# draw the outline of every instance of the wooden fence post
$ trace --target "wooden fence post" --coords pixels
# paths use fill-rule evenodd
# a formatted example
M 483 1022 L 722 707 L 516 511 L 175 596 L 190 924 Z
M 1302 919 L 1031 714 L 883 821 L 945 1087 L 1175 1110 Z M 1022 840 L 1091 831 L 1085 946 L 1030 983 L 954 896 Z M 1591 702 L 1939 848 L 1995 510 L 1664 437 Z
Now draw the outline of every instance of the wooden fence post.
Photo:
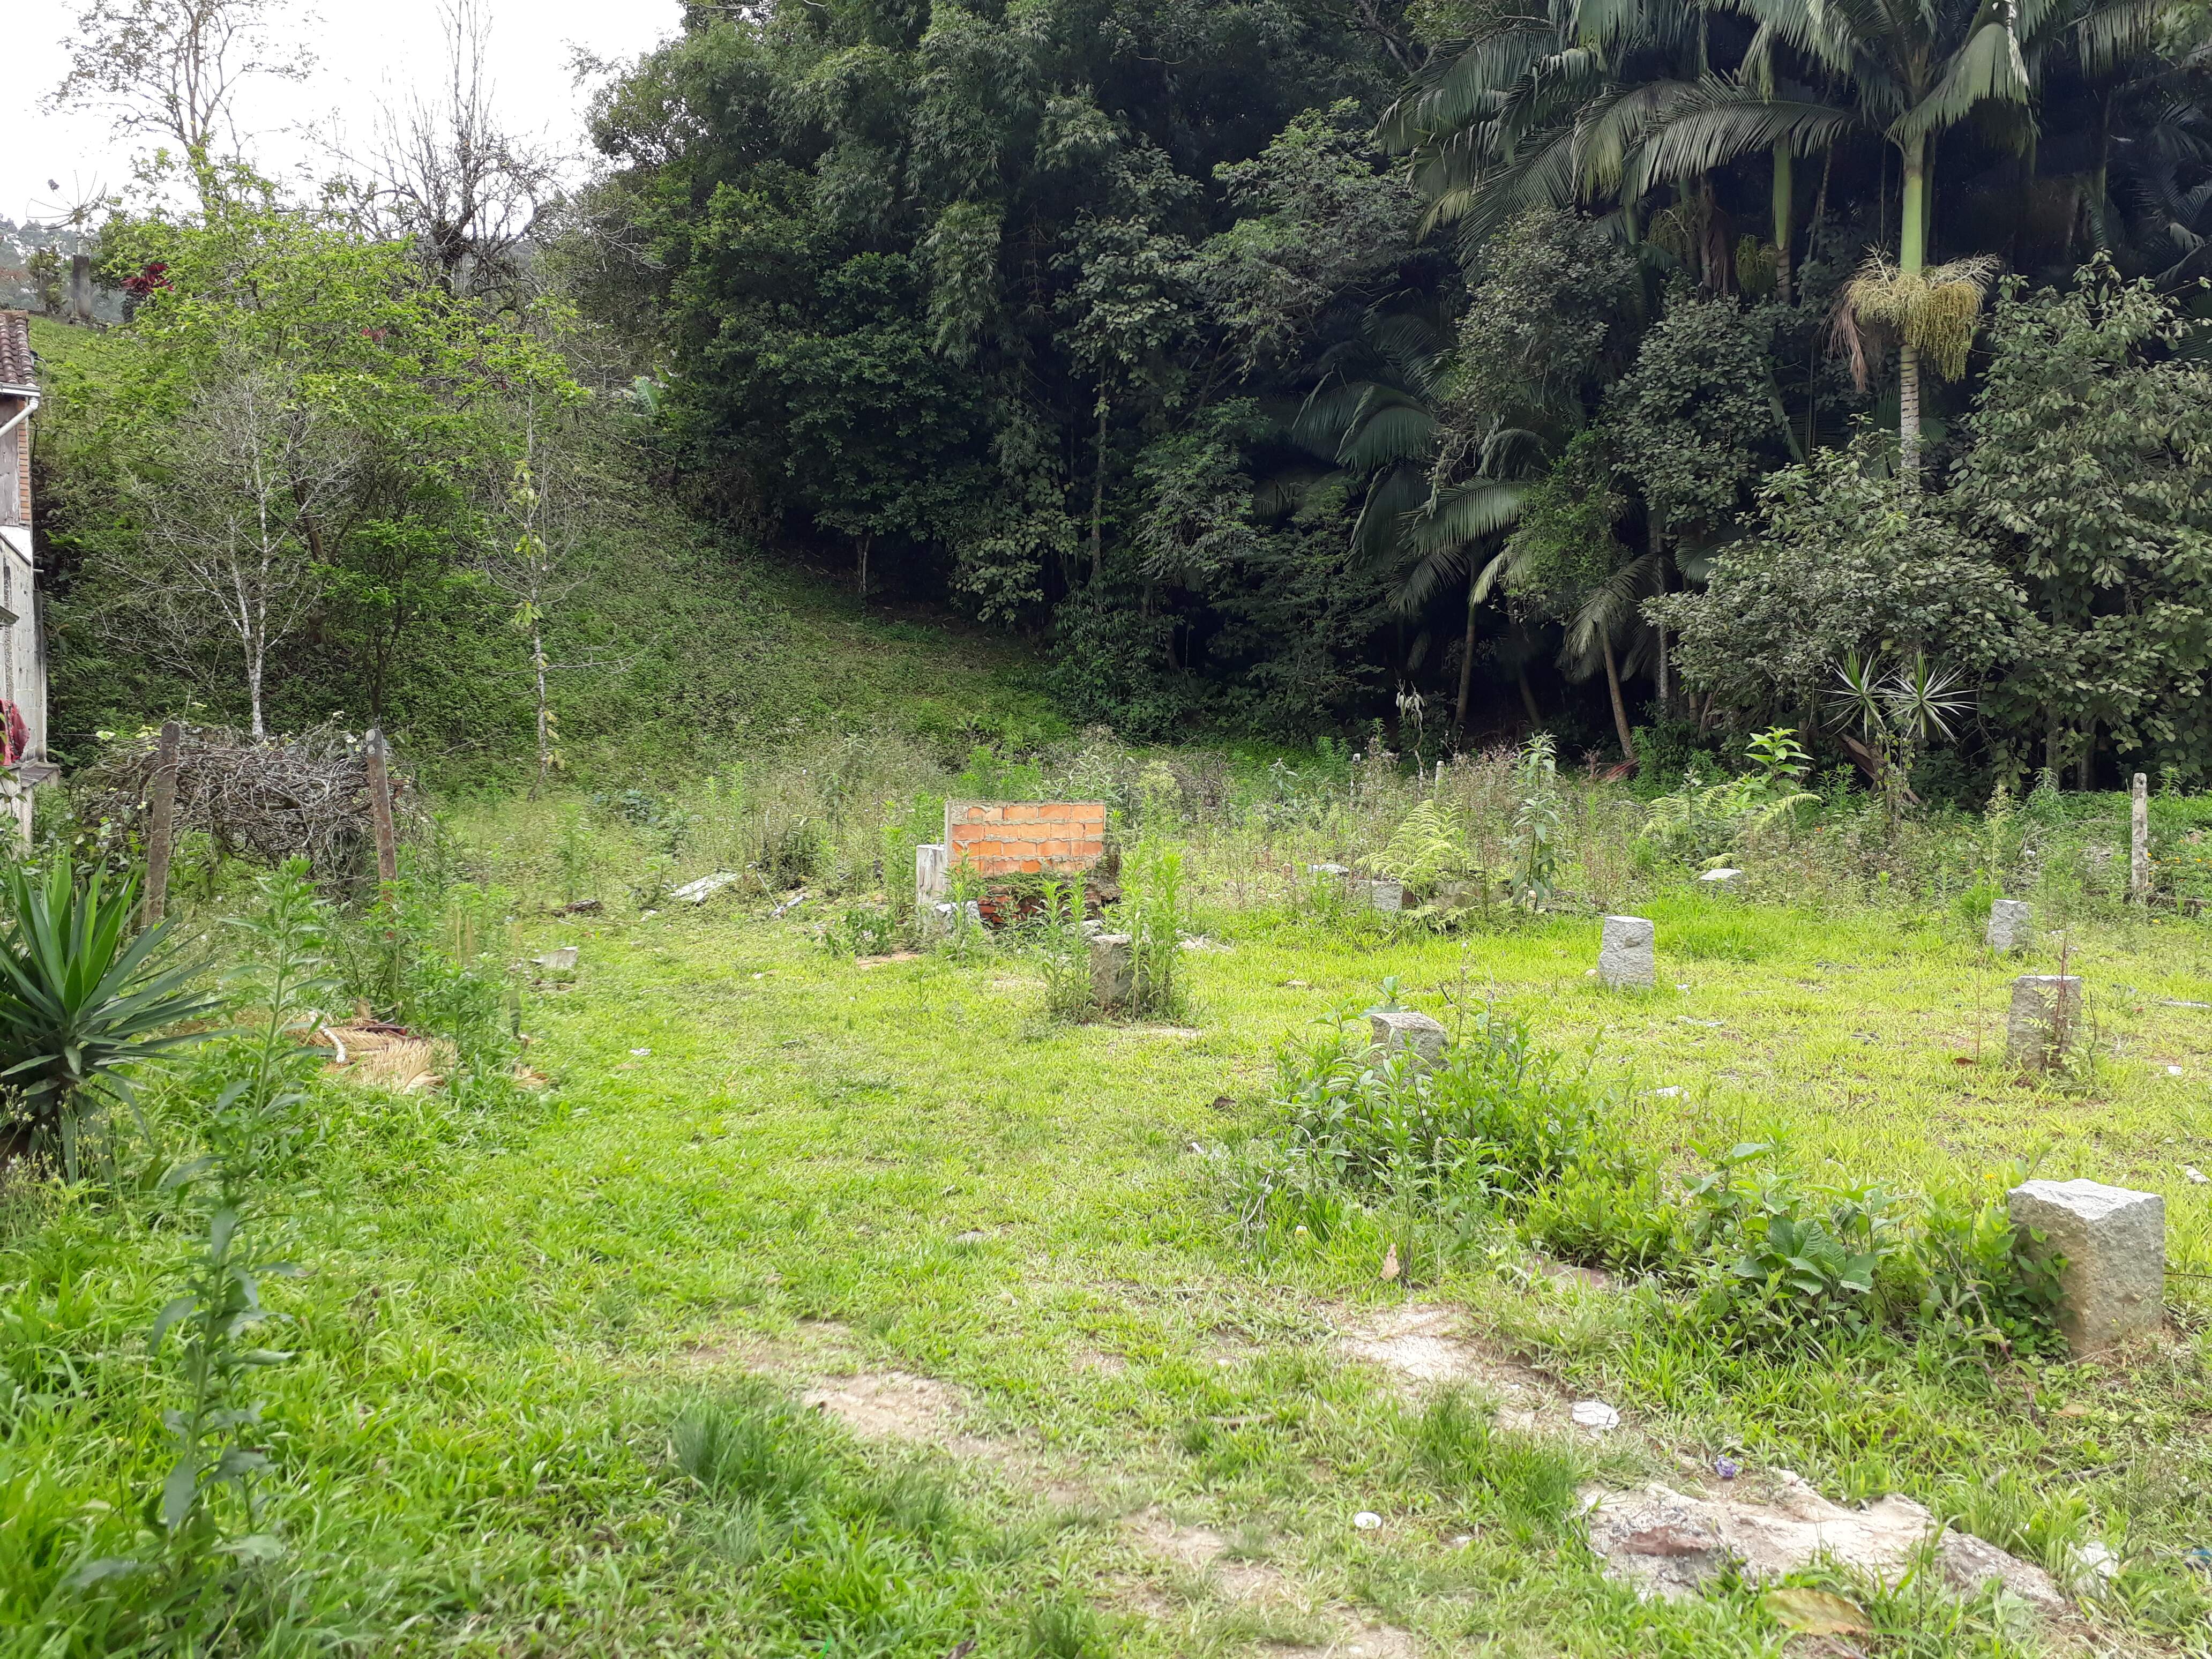
M 387 762 L 387 742 L 379 727 L 371 727 L 366 738 L 365 750 L 370 811 L 374 837 L 379 882 L 388 889 L 397 879 L 397 847 Z
M 143 902 L 143 925 L 149 927 L 162 920 L 166 907 L 166 894 L 173 850 L 175 802 L 180 754 L 181 725 L 174 720 L 165 722 L 161 729 L 149 800 L 146 848 L 147 870 Z
M 2140 772 L 2133 775 L 2131 807 L 2130 895 L 2136 902 L 2148 903 L 2150 896 L 2151 873 L 2148 820 L 2147 775 Z

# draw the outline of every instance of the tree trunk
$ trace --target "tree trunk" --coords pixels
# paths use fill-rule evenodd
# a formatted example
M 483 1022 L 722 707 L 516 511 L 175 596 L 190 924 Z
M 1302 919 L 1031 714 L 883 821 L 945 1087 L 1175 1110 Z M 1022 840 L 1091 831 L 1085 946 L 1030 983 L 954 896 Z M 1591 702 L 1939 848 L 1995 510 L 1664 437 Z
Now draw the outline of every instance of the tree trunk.
M 258 741 L 266 738 L 263 696 L 264 677 L 264 657 L 262 650 L 249 644 L 247 670 L 250 704 L 250 735 Z
M 1917 488 L 1921 452 L 1919 365 L 1917 348 L 1908 343 L 1899 346 L 1899 465 L 1901 479 L 1907 489 Z
M 1468 604 L 1462 663 L 1455 701 L 1455 731 L 1463 744 L 1467 735 L 1471 695 L 1472 667 L 1475 648 L 1477 610 L 1474 580 L 1471 580 Z
M 1791 242 L 1794 175 L 1792 158 L 1786 142 L 1779 142 L 1773 147 L 1772 227 L 1777 260 L 1776 270 L 1777 298 L 1786 306 L 1792 302 Z
M 1531 684 L 1524 667 L 1516 671 L 1516 683 L 1524 708 L 1533 728 L 1541 726 L 1542 716 Z
M 1900 210 L 1900 270 L 1907 276 L 1917 276 L 1924 270 L 1927 186 L 1923 139 L 1915 138 L 1903 151 L 1903 193 Z M 1917 348 L 1907 343 L 1899 346 L 1899 447 L 1901 479 L 1907 489 L 1917 488 L 1920 463 L 1920 368 Z
M 535 728 L 537 755 L 536 775 L 530 793 L 533 799 L 539 795 L 548 781 L 550 763 L 548 693 L 548 663 L 542 640 L 542 629 L 532 615 L 531 643 L 535 694 Z
M 1603 660 L 1618 738 L 1626 760 L 1633 765 L 1637 756 L 1623 696 L 1616 658 L 1609 635 L 1601 635 Z
M 1108 431 L 1108 406 L 1102 391 L 1097 407 L 1097 424 L 1095 449 L 1093 498 L 1091 506 L 1091 579 L 1094 584 L 1098 580 L 1102 562 L 1103 540 L 1103 501 L 1105 477 Z
M 868 593 L 868 573 L 869 556 L 872 536 L 865 532 L 858 538 L 858 598 L 864 607 Z

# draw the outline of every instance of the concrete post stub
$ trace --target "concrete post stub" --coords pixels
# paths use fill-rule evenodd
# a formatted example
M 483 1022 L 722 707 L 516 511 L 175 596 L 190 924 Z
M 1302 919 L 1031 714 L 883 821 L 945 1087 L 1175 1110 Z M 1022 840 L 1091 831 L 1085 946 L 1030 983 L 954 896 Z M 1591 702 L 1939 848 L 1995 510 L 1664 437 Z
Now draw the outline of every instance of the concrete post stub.
M 1093 999 L 1101 1007 L 1126 1007 L 1134 998 L 1134 960 L 1133 935 L 1126 933 L 1098 933 L 1088 939 Z
M 2061 1060 L 2078 1036 L 2082 1017 L 2082 981 L 2075 975 L 2029 975 L 2014 978 L 2008 1022 L 2008 1054 L 2014 1063 L 2033 1069 L 2045 1069 Z
M 1656 985 L 1655 925 L 1650 919 L 1609 915 L 1603 919 L 1598 970 L 1601 981 L 1610 988 L 1650 988 Z
M 1998 899 L 1992 903 L 1985 935 L 1990 949 L 2003 955 L 2028 946 L 2033 940 L 2033 910 L 2027 901 Z
M 2032 1230 L 2028 1250 L 2036 1260 L 2062 1256 L 2059 1325 L 2072 1350 L 2081 1354 L 2157 1331 L 2163 1321 L 2164 1206 L 2162 1196 L 2077 1179 L 2065 1182 L 2033 1179 L 2008 1193 L 2008 1214 L 2015 1228 Z
M 1415 1011 L 1369 1011 L 1373 1042 L 1386 1054 L 1400 1051 L 1410 1052 L 1424 1065 L 1433 1066 L 1440 1062 L 1448 1036 L 1444 1027 L 1431 1017 Z
M 921 843 L 915 848 L 915 891 L 917 909 L 923 909 L 946 896 L 949 878 L 949 849 L 945 843 Z

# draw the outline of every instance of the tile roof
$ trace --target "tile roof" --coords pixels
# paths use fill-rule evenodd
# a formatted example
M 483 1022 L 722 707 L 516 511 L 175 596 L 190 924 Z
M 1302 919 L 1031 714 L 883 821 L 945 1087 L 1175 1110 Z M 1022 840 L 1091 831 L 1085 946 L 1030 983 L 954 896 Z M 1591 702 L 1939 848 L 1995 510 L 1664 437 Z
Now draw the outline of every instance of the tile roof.
M 37 383 L 26 313 L 19 311 L 0 311 L 0 386 L 33 387 Z

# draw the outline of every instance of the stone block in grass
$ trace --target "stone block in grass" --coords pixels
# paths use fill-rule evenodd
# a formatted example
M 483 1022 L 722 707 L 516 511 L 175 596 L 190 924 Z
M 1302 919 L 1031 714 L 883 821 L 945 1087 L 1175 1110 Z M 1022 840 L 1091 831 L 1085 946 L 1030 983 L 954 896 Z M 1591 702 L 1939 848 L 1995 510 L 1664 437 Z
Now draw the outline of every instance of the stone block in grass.
M 1601 981 L 1610 988 L 1651 988 L 1656 985 L 1655 924 L 1649 919 L 1632 916 L 1609 915 L 1603 918 L 1598 971 Z
M 2031 975 L 2015 977 L 2008 1018 L 2008 1054 L 2014 1062 L 2027 1069 L 2043 1070 L 2059 1063 L 2078 1038 L 2082 1016 L 2082 981 L 2075 975 Z
M 1374 1044 L 1386 1053 L 1408 1051 L 1425 1065 L 1433 1066 L 1440 1061 L 1448 1039 L 1445 1028 L 1431 1017 L 1416 1011 L 1377 1009 L 1368 1012 Z
M 2162 1321 L 2165 1260 L 2163 1198 L 2160 1195 L 2077 1179 L 2069 1181 L 2033 1180 L 2008 1190 L 2008 1215 L 2015 1227 L 2042 1237 L 2030 1239 L 2030 1253 L 2039 1258 L 2061 1257 L 2059 1327 L 2075 1353 L 2089 1352 L 2157 1331 Z
M 1101 933 L 1091 936 L 1088 943 L 1094 1002 L 1103 1008 L 1125 1007 L 1133 1000 L 1134 986 L 1133 936 L 1129 933 Z
M 2033 909 L 2027 901 L 2000 899 L 1993 901 L 1984 937 L 1990 950 L 2006 955 L 2033 943 Z
M 1355 896 L 1363 902 L 1375 910 L 1391 913 L 1400 912 L 1404 907 L 1404 885 L 1399 881 L 1378 878 L 1357 883 L 1354 889 Z

